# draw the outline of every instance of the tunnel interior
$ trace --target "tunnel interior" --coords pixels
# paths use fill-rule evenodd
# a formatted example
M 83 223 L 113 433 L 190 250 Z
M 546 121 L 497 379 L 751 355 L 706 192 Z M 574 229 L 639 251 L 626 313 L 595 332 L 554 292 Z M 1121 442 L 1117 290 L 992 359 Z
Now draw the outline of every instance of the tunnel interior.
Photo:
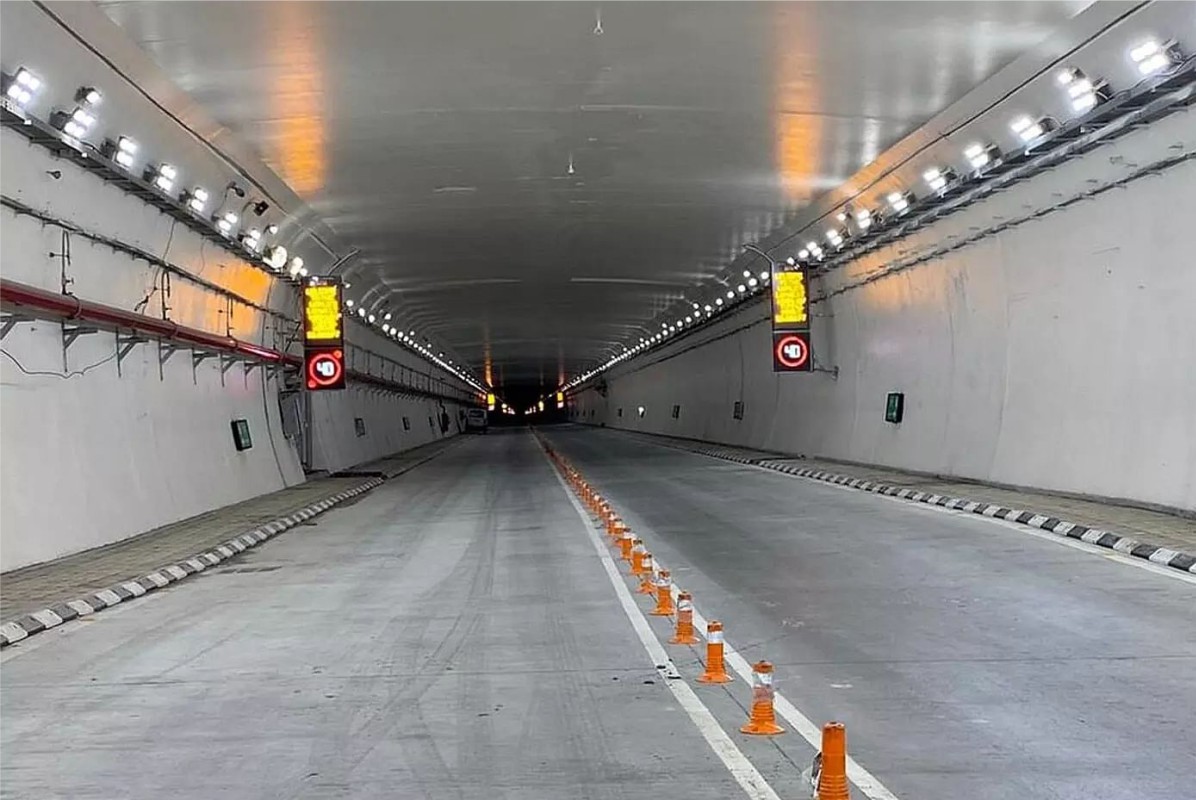
M 1196 534 L 1196 191 L 1196 3 L 1036 2 L 265 2 L 0 2 L 0 793 L 17 797 L 739 797 L 1191 800 Z

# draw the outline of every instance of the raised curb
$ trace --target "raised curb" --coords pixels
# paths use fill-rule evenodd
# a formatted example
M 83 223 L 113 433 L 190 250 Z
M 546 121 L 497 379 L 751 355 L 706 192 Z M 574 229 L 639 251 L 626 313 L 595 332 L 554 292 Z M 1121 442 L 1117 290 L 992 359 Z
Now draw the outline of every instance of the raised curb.
M 1196 555 L 1142 542 L 1126 536 L 1064 520 L 1054 516 L 1029 510 L 1014 509 L 978 501 L 925 492 L 821 470 L 797 466 L 789 462 L 770 458 L 750 458 L 718 448 L 702 448 L 662 442 L 652 437 L 654 441 L 669 447 L 706 456 L 763 468 L 805 478 L 843 486 L 858 490 L 1000 519 L 1025 525 L 1067 538 L 1075 539 L 1196 575 Z
M 285 517 L 277 518 L 249 532 L 233 538 L 205 552 L 155 570 L 142 577 L 119 583 L 88 595 L 33 612 L 0 627 L 0 649 L 74 619 L 89 615 L 180 581 L 251 549 L 349 499 L 384 484 L 384 479 L 375 478 L 309 505 Z

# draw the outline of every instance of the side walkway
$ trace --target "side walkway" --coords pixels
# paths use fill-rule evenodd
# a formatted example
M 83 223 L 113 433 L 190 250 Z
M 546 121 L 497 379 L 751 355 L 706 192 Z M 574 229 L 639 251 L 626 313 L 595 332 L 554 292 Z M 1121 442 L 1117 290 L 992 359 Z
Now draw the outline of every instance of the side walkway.
M 221 508 L 105 546 L 0 575 L 0 648 L 52 627 L 168 585 L 232 557 L 331 508 L 439 455 L 461 438 L 455 436 L 353 469 L 346 474 L 313 479 L 293 487 Z
M 672 437 L 607 428 L 615 432 L 683 450 L 876 493 L 1004 519 L 1107 548 L 1187 572 L 1196 573 L 1196 519 L 1130 507 L 1037 492 L 1001 488 L 984 484 L 903 472 L 891 469 L 823 460 L 781 456 L 773 453 Z

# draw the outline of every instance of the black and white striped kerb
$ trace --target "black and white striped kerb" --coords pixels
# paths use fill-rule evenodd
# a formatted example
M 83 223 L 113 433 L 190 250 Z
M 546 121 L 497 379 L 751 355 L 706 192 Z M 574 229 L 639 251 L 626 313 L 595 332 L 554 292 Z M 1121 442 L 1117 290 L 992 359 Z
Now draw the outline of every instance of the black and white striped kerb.
M 384 481 L 380 478 L 374 478 L 350 489 L 334 494 L 285 517 L 276 519 L 254 530 L 229 540 L 211 550 L 156 570 L 142 577 L 111 586 L 93 594 L 34 612 L 0 627 L 0 648 L 4 647 L 79 617 L 86 616 L 179 581 L 234 557 L 289 529 L 294 527 L 355 496 L 381 485 Z
M 913 489 L 864 480 L 845 475 L 798 466 L 785 461 L 750 458 L 728 449 L 672 445 L 684 450 L 721 459 L 769 469 L 800 477 L 807 478 L 910 501 L 919 502 L 1022 524 L 1068 538 L 1076 539 L 1196 575 L 1196 555 L 1140 542 L 1127 536 L 1063 520 L 1053 516 L 1028 510 L 1014 509 L 977 501 L 918 491 Z

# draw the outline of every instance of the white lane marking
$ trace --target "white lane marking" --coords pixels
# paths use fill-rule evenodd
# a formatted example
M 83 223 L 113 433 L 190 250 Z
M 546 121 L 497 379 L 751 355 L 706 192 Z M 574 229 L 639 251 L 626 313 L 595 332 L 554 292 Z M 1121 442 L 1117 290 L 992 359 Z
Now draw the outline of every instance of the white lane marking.
M 1104 558 L 1114 562 L 1191 584 L 1196 586 L 1196 576 L 1186 574 L 1172 567 L 1158 565 L 1148 560 L 1122 554 L 1116 550 L 1095 545 L 1062 535 L 1073 527 L 1071 523 L 1057 529 L 1059 534 L 983 514 L 976 514 L 970 510 L 983 505 L 972 501 L 967 502 L 959 510 L 941 506 L 912 502 L 890 495 L 872 493 L 893 502 L 899 503 L 907 509 L 929 511 L 957 516 L 964 519 L 975 520 L 991 523 L 1022 534 L 1031 536 Z M 794 474 L 789 477 L 826 487 L 856 493 L 861 490 L 809 477 Z M 780 474 L 776 470 L 754 464 L 744 465 L 774 475 Z
M 774 710 L 817 751 L 821 749 L 821 729 L 792 703 L 779 692 L 774 694 Z M 889 790 L 873 775 L 864 768 L 849 754 L 847 758 L 847 771 L 849 780 L 870 800 L 898 800 L 897 796 Z M 752 668 L 748 661 L 724 638 L 724 659 L 744 681 L 751 685 L 752 679 Z M 695 608 L 693 618 L 695 627 L 705 637 L 707 621 Z
M 690 686 L 680 679 L 670 678 L 666 671 L 664 682 L 701 734 L 751 800 L 781 800 L 776 792 L 734 742 Z M 667 669 L 672 671 L 671 660 L 630 593 L 616 565 L 595 532 L 588 515 L 575 498 L 553 463 L 549 460 L 550 468 L 582 521 L 583 526 L 600 557 L 603 566 L 625 613 L 650 657 L 654 665 L 668 665 Z

